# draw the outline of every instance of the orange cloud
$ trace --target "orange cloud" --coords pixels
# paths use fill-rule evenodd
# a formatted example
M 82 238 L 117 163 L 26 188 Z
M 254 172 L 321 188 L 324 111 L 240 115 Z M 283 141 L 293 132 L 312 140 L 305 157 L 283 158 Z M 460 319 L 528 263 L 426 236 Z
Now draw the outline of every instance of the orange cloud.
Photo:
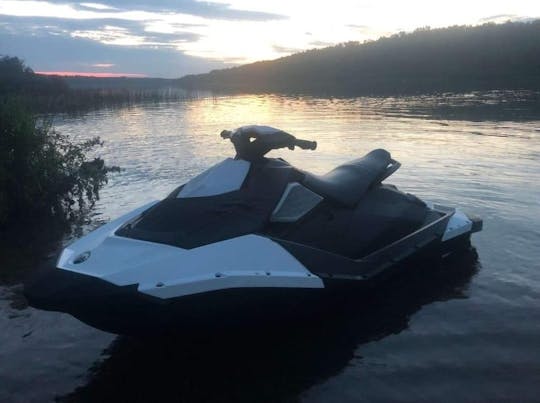
M 95 63 L 97 64 L 92 64 L 92 67 L 103 68 L 109 68 L 115 66 L 115 64 L 109 63 Z
M 72 77 L 78 76 L 85 77 L 110 78 L 126 77 L 131 78 L 143 78 L 147 76 L 145 74 L 133 73 L 117 73 L 95 72 L 84 72 L 62 71 L 37 71 L 36 74 L 57 76 Z

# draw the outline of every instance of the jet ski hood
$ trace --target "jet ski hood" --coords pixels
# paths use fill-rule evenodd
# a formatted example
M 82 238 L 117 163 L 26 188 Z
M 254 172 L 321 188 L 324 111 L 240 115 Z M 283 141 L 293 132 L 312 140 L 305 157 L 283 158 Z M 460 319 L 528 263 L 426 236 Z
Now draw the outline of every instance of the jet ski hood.
M 192 179 L 181 188 L 177 193 L 177 198 L 205 197 L 214 196 L 230 192 L 239 190 L 242 186 L 250 168 L 250 162 L 244 160 L 228 158 L 223 161 L 215 165 Z
M 279 160 L 264 160 L 257 162 L 227 159 L 198 176 L 134 219 L 129 221 L 115 232 L 117 236 L 169 245 L 187 249 L 191 249 L 240 236 L 259 232 L 263 230 L 286 187 L 291 182 L 299 181 L 305 175 L 288 164 Z

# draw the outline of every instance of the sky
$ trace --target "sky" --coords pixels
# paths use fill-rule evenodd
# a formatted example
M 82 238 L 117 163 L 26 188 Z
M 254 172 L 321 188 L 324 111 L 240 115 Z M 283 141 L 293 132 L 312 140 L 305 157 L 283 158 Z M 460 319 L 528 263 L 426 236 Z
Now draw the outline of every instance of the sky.
M 32 0 L 0 0 L 0 55 L 18 56 L 37 72 L 83 73 L 91 75 L 114 76 L 123 75 L 174 78 L 255 61 L 273 59 L 308 49 L 325 47 L 344 42 L 372 40 L 403 31 L 408 32 L 420 27 L 436 28 L 454 25 L 475 25 L 488 22 L 523 21 L 540 18 L 540 0 L 331 0 L 313 1 L 301 0 L 214 0 L 209 2 L 194 0 L 104 0 L 93 2 L 74 2 L 63 0 L 36 1 Z

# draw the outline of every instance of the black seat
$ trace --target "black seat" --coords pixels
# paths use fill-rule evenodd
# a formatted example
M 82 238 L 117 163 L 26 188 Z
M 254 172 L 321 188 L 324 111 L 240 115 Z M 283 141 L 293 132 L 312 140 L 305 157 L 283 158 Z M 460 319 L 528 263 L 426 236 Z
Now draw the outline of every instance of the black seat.
M 392 160 L 390 153 L 383 149 L 377 149 L 370 152 L 363 157 L 341 165 L 324 175 L 320 176 L 307 173 L 303 181 L 303 185 L 322 196 L 349 207 L 356 205 L 368 189 L 372 186 L 379 183 L 398 169 L 400 165 L 397 161 Z

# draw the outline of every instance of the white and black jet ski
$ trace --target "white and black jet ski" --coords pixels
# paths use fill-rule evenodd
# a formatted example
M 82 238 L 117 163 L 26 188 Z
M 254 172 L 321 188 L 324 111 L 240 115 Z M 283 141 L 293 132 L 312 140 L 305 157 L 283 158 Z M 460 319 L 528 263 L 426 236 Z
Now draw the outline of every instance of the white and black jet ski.
M 315 150 L 317 143 L 301 140 L 280 130 L 265 126 L 247 126 L 231 131 L 222 131 L 222 137 L 232 140 L 237 157 L 226 159 L 176 189 L 164 199 L 143 206 L 97 229 L 68 246 L 61 253 L 54 268 L 43 273 L 26 286 L 25 293 L 31 305 L 42 309 L 66 312 L 95 327 L 119 334 L 149 333 L 171 327 L 178 328 L 217 321 L 234 322 L 244 317 L 265 315 L 271 311 L 279 315 L 309 308 L 310 303 L 326 298 L 344 288 L 357 290 L 386 276 L 408 259 L 428 255 L 445 256 L 468 245 L 471 234 L 481 230 L 482 221 L 453 208 L 428 204 L 383 182 L 401 166 L 386 150 L 379 149 L 337 167 L 325 175 L 319 176 L 295 168 L 282 159 L 264 157 L 271 150 L 285 147 Z

